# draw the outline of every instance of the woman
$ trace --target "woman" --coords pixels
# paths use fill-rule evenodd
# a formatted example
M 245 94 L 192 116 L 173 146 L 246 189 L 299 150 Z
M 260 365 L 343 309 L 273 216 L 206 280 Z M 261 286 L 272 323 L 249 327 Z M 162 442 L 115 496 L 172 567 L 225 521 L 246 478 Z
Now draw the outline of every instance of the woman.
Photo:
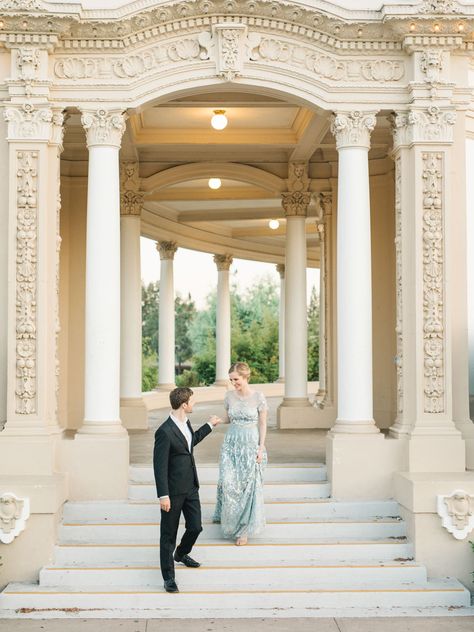
M 229 368 L 229 379 L 235 389 L 225 394 L 224 405 L 227 414 L 223 417 L 224 422 L 230 422 L 230 427 L 226 435 L 221 449 L 216 507 L 213 521 L 221 524 L 225 537 L 236 539 L 236 545 L 246 545 L 248 537 L 261 533 L 265 526 L 263 491 L 263 471 L 267 461 L 265 445 L 267 413 L 268 409 L 263 393 L 252 390 L 249 385 L 250 369 L 245 362 L 237 362 Z

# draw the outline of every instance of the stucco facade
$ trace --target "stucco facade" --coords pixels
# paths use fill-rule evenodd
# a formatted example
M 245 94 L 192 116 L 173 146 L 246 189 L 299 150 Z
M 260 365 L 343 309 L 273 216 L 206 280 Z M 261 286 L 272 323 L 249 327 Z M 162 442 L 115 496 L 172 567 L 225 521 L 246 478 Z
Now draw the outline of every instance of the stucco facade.
M 22 534 L 1 548 L 3 581 L 34 580 L 51 553 L 65 500 L 126 499 L 129 460 L 127 428 L 144 428 L 150 399 L 140 393 L 140 275 L 138 242 L 140 234 L 159 242 L 162 269 L 160 388 L 170 388 L 174 358 L 172 307 L 172 262 L 177 246 L 214 253 L 219 276 L 218 385 L 229 343 L 228 264 L 232 257 L 272 262 L 285 271 L 283 399 L 279 412 L 280 428 L 329 428 L 327 464 L 334 499 L 395 499 L 400 503 L 418 559 L 433 577 L 449 574 L 469 584 L 471 567 L 466 539 L 457 540 L 442 527 L 436 497 L 460 490 L 474 502 L 474 427 L 469 417 L 468 232 L 470 140 L 474 130 L 474 5 L 445 0 L 395 3 L 367 2 L 355 10 L 350 2 L 245 0 L 189 2 L 44 2 L 40 0 L 0 1 L 0 361 L 0 495 L 10 493 L 30 501 L 31 515 Z M 307 396 L 305 267 L 320 267 L 324 298 L 321 352 L 324 386 L 316 403 Z M 221 133 L 210 130 L 208 119 L 215 107 L 224 107 L 235 126 Z M 211 195 L 206 182 L 208 177 L 220 177 L 229 193 Z M 269 217 L 279 217 L 283 226 L 274 234 L 266 225 Z M 42 532 L 43 549 L 35 546 Z

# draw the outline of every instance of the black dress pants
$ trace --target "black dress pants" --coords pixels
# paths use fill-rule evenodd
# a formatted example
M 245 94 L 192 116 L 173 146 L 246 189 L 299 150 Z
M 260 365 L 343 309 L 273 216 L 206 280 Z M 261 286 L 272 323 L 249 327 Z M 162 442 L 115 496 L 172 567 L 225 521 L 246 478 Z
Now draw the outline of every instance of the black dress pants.
M 189 554 L 197 538 L 202 530 L 201 510 L 198 487 L 196 487 L 190 493 L 181 495 L 170 496 L 170 501 L 171 507 L 169 512 L 161 511 L 160 540 L 160 563 L 163 580 L 174 579 L 175 575 L 173 554 L 175 549 L 177 534 L 181 512 L 183 513 L 185 520 L 185 532 L 176 550 L 179 557 Z

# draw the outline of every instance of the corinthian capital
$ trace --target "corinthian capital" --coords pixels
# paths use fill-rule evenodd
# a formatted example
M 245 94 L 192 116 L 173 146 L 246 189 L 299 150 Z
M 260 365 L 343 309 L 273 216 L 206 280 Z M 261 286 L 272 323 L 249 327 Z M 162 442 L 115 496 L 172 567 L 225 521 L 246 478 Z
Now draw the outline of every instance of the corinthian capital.
M 232 256 L 228 254 L 220 255 L 216 254 L 215 256 L 214 254 L 214 261 L 217 267 L 218 272 L 219 271 L 228 271 L 233 261 L 233 260 Z
M 369 112 L 354 111 L 350 112 L 345 112 L 337 113 L 332 117 L 331 126 L 331 133 L 335 136 L 337 149 L 348 147 L 357 147 L 370 148 L 370 136 L 376 124 L 376 116 L 374 112 Z
M 453 141 L 453 132 L 456 119 L 456 115 L 455 111 L 442 109 L 437 106 L 430 106 L 427 108 L 412 109 L 393 114 L 392 119 L 392 129 L 394 140 L 394 150 L 396 151 L 399 147 L 415 143 L 433 144 L 450 143 Z
M 100 146 L 112 146 L 120 148 L 122 136 L 125 130 L 125 116 L 123 112 L 119 110 L 111 110 L 99 109 L 96 111 L 83 110 L 81 120 L 83 126 L 86 132 L 87 142 L 87 147 Z
M 27 102 L 20 105 L 9 105 L 4 111 L 4 118 L 8 125 L 8 140 L 38 140 L 49 141 L 52 129 L 53 111 L 49 106 L 38 106 Z
M 161 260 L 173 260 L 175 254 L 177 250 L 177 243 L 172 241 L 161 241 L 157 243 L 157 249 L 159 252 Z

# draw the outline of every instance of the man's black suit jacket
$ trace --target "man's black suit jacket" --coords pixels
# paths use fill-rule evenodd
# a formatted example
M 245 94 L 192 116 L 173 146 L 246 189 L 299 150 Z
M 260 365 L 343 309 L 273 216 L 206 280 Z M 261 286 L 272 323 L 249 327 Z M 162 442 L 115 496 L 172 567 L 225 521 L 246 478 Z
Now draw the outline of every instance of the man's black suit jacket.
M 200 487 L 193 453 L 193 448 L 212 431 L 211 426 L 207 423 L 194 432 L 189 421 L 187 422 L 192 438 L 190 452 L 186 439 L 173 420 L 169 417 L 155 432 L 155 439 L 153 461 L 156 486 L 158 497 L 167 496 L 172 496 L 189 493 L 192 489 Z

